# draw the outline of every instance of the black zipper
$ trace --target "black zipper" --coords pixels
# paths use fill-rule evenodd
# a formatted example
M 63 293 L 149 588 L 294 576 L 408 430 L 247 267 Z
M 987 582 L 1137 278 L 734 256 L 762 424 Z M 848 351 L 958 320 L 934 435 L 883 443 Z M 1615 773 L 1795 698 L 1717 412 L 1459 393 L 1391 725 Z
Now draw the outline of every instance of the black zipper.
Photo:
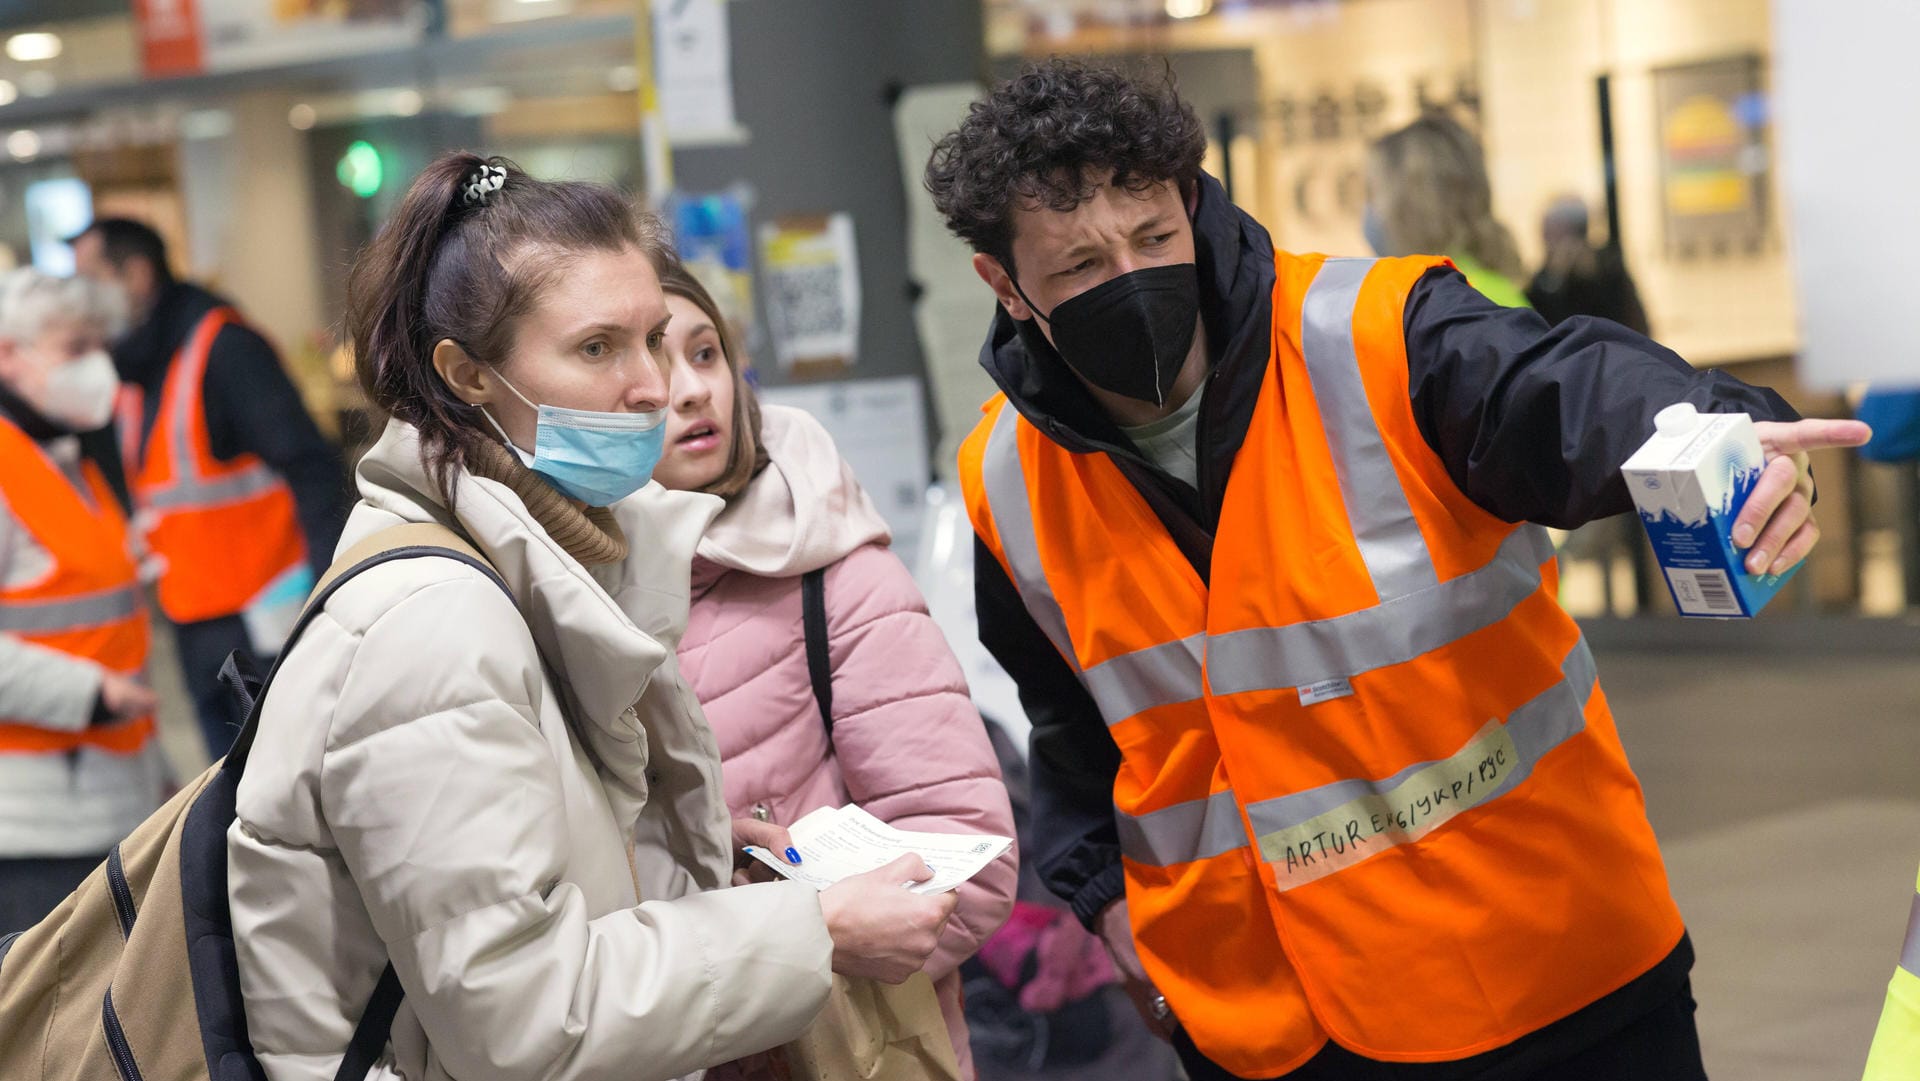
M 118 844 L 110 851 L 106 864 L 106 876 L 123 939 L 130 937 L 137 914 L 132 894 L 125 876 Z
M 103 1011 L 102 1015 L 105 1040 L 121 1081 L 142 1081 L 142 1076 L 115 1011 L 111 998 L 111 987 L 103 997 Z

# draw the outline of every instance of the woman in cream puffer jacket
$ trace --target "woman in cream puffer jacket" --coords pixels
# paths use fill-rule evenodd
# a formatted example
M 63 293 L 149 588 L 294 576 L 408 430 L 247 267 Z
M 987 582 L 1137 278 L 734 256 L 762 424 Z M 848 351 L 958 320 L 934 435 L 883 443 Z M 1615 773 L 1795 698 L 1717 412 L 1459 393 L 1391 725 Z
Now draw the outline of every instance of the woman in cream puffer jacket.
M 673 658 L 686 615 L 689 559 L 719 500 L 639 487 L 652 465 L 624 440 L 586 443 L 571 472 L 552 453 L 558 416 L 513 396 L 582 411 L 590 424 L 617 425 L 666 401 L 658 345 L 666 311 L 650 261 L 663 257 L 660 227 L 604 187 L 542 182 L 473 155 L 450 155 L 428 167 L 353 274 L 350 321 L 368 397 L 395 417 L 358 467 L 360 499 L 348 522 L 343 549 L 400 522 L 440 522 L 468 538 L 506 582 L 511 598 L 473 567 L 442 557 L 404 559 L 373 568 L 340 589 L 285 657 L 268 696 L 228 837 L 229 895 L 249 1037 L 270 1081 L 330 1080 L 383 967 L 391 960 L 405 995 L 375 1078 L 384 1081 L 642 1081 L 683 1076 L 793 1039 L 823 1006 L 835 968 L 902 979 L 930 954 L 950 908 L 900 889 L 898 864 L 838 895 L 787 882 L 728 888 L 735 837 L 720 790 L 718 751 Z M 558 486 L 614 489 L 603 508 Z M 888 941 L 847 928 L 890 927 Z

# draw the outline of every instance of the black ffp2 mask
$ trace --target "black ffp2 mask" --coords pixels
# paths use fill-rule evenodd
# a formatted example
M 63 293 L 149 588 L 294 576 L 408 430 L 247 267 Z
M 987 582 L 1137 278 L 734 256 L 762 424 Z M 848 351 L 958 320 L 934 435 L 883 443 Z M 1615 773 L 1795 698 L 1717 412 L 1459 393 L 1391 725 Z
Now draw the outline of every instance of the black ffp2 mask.
M 1050 315 L 1042 315 L 1014 281 L 1014 288 L 1036 316 L 1050 326 L 1055 350 L 1075 373 L 1102 390 L 1158 406 L 1164 405 L 1185 363 L 1197 330 L 1199 296 L 1196 267 L 1192 262 L 1145 268 L 1123 274 L 1057 305 Z

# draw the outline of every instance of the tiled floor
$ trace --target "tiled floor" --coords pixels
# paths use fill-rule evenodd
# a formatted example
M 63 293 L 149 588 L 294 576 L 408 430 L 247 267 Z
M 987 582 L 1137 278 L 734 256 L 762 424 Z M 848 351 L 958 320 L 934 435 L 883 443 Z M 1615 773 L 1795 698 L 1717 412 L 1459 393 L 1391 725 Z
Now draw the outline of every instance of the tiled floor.
M 1920 855 L 1920 657 L 1688 656 L 1602 650 L 1600 670 L 1663 843 L 1671 878 L 1699 955 L 1693 982 L 1709 1074 L 1718 1081 L 1825 1081 L 1858 1078 L 1907 921 Z

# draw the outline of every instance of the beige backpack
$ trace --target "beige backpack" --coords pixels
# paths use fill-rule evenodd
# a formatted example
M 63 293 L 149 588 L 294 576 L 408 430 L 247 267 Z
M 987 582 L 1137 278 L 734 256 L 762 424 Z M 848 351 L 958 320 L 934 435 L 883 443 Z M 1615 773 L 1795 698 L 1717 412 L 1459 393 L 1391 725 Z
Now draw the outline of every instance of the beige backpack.
M 23 1081 L 265 1081 L 248 1039 L 228 906 L 226 834 L 235 817 L 236 794 L 272 675 L 263 682 L 238 653 L 227 660 L 220 677 L 244 704 L 247 719 L 230 750 L 121 842 L 56 910 L 31 929 L 0 935 L 0 1079 Z M 507 589 L 482 557 L 448 528 L 427 524 L 393 526 L 345 552 L 321 580 L 282 650 L 282 658 L 332 593 L 363 570 L 400 558 L 441 557 L 467 562 Z M 362 1015 L 335 1081 L 362 1081 L 383 1052 L 402 991 L 390 964 Z

